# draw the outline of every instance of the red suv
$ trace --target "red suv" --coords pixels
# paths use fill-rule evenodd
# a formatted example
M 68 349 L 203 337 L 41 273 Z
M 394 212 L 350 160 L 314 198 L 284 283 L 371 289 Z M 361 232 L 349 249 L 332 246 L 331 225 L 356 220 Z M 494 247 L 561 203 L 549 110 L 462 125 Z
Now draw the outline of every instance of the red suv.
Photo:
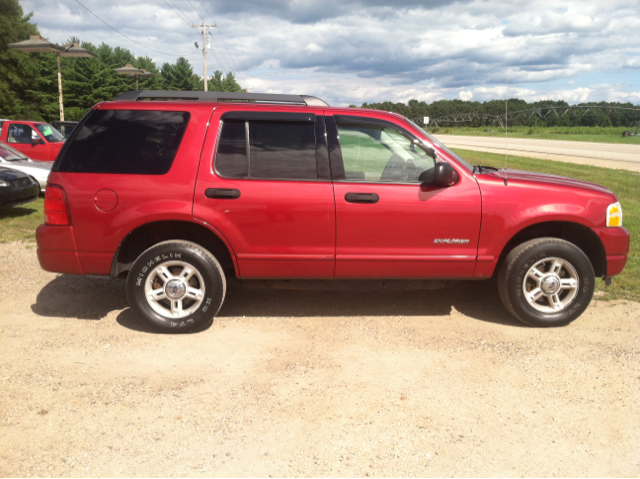
M 622 226 L 622 210 L 615 195 L 609 189 L 590 183 L 548 175 L 470 165 L 409 120 L 396 114 L 372 110 L 332 108 L 315 97 L 240 93 L 149 91 L 124 93 L 114 101 L 97 104 L 79 124 L 54 163 L 45 195 L 45 223 L 37 231 L 39 264 L 48 271 L 127 278 L 126 289 L 130 306 L 139 319 L 157 330 L 179 332 L 202 329 L 210 324 L 224 300 L 226 277 L 343 279 L 348 278 L 432 278 L 485 279 L 497 276 L 499 293 L 507 309 L 521 321 L 534 326 L 556 326 L 570 323 L 586 309 L 594 293 L 595 277 L 610 278 L 623 270 L 629 247 L 629 234 Z

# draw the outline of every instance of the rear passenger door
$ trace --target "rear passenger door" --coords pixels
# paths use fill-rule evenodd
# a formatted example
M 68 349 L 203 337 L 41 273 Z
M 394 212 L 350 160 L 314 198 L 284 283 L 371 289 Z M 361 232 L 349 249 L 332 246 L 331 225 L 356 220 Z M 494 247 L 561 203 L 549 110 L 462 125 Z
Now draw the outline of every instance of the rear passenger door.
M 218 108 L 212 118 L 199 170 L 194 203 L 194 216 L 212 226 L 228 241 L 238 261 L 239 273 L 242 278 L 333 277 L 335 265 L 335 206 L 322 112 L 233 111 Z

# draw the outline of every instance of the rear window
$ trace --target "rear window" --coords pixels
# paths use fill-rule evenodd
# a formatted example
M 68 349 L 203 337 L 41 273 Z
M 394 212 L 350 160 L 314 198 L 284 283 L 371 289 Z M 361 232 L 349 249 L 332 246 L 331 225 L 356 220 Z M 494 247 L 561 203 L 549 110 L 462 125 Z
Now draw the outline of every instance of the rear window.
M 282 121 L 242 121 L 224 120 L 215 162 L 216 171 L 222 176 L 229 178 L 244 178 L 310 180 L 318 179 L 316 156 L 315 124 L 308 122 Z M 247 156 L 247 130 L 249 138 L 249 156 Z
M 183 137 L 190 117 L 189 112 L 128 110 L 97 110 L 92 113 L 65 150 L 56 170 L 62 172 L 156 175 L 166 174 L 170 169 Z

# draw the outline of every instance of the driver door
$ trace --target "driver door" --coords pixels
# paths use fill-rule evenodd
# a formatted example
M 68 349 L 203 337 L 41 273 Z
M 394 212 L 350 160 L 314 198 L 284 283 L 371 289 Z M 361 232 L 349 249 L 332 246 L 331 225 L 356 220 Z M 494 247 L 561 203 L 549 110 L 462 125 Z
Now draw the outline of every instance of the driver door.
M 429 176 L 439 158 L 434 158 L 417 142 L 415 137 L 400 126 L 386 120 L 355 116 L 336 115 L 326 117 L 336 204 L 336 277 L 423 278 L 472 277 L 475 265 L 481 214 L 481 201 L 479 188 L 472 175 L 459 171 L 460 180 L 454 186 L 442 187 L 421 184 L 420 175 L 425 172 L 423 179 Z M 451 163 L 458 170 L 462 169 L 458 165 Z
M 33 127 L 29 125 L 20 123 L 12 123 L 8 126 L 7 143 L 22 153 L 33 159 L 44 160 L 49 161 L 50 156 L 49 145 Z

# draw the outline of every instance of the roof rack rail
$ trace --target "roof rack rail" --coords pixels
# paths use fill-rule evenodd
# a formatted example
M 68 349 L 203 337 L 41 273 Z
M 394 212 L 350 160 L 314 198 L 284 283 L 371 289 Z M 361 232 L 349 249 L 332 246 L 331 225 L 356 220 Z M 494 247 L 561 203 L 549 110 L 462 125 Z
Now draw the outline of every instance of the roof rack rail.
M 291 104 L 305 106 L 316 106 L 320 107 L 329 106 L 327 103 L 315 97 L 303 95 L 280 94 L 220 92 L 188 91 L 137 90 L 126 92 L 119 95 L 115 100 L 120 101 L 161 100 L 185 100 L 211 102 L 227 101 L 232 102 L 251 102 L 264 103 Z

